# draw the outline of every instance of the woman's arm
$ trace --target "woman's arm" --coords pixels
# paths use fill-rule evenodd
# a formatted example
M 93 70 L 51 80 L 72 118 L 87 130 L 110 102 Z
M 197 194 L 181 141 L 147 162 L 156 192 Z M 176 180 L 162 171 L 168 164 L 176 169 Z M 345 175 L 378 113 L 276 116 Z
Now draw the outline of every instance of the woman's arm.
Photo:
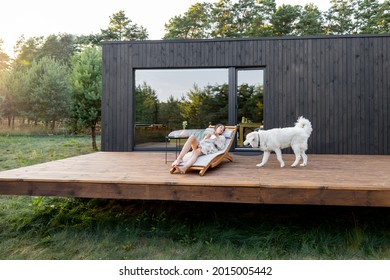
M 225 136 L 221 135 L 217 137 L 215 141 L 215 143 L 214 143 L 218 150 L 221 150 L 225 148 L 225 144 L 226 140 Z
M 205 137 L 203 138 L 203 142 L 204 141 L 211 138 L 211 134 L 209 134 L 205 135 Z

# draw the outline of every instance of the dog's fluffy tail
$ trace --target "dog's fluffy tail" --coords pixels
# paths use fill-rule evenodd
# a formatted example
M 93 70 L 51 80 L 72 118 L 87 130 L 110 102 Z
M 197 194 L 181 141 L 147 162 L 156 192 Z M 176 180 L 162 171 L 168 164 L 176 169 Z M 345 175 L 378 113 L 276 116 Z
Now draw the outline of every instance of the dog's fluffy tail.
M 310 135 L 312 131 L 312 126 L 310 121 L 302 116 L 300 117 L 299 117 L 295 125 L 297 127 L 303 128 L 309 136 L 311 136 Z

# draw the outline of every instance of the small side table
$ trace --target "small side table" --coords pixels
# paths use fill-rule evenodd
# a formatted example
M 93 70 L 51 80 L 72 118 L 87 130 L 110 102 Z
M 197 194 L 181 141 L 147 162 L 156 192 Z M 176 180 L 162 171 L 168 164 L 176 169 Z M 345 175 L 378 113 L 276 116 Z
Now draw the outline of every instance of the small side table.
M 246 130 L 250 130 L 250 132 L 254 131 L 256 128 L 260 128 L 261 124 L 262 123 L 240 123 L 239 126 L 239 137 L 237 145 L 239 147 L 243 145 L 245 134 Z
M 187 139 L 190 137 L 188 136 L 171 136 L 169 135 L 165 137 L 166 148 L 165 153 L 165 163 L 167 163 L 167 159 L 168 147 L 168 141 L 173 140 L 175 140 L 175 152 L 176 158 L 177 158 L 179 150 L 181 146 L 180 145 L 180 140 L 183 139 Z

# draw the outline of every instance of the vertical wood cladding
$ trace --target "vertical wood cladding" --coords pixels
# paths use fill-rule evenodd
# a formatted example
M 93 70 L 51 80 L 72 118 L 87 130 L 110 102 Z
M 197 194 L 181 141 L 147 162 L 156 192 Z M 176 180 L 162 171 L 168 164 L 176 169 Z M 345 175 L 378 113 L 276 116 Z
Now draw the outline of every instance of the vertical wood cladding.
M 266 129 L 277 127 L 292 126 L 298 117 L 302 115 L 312 120 L 313 132 L 309 142 L 309 153 L 352 154 L 390 154 L 390 35 L 358 35 L 352 36 L 308 37 L 288 37 L 244 39 L 198 40 L 108 42 L 103 44 L 103 87 L 102 110 L 102 151 L 133 151 L 134 142 L 134 70 L 139 69 L 205 68 L 230 67 L 264 67 L 264 124 Z

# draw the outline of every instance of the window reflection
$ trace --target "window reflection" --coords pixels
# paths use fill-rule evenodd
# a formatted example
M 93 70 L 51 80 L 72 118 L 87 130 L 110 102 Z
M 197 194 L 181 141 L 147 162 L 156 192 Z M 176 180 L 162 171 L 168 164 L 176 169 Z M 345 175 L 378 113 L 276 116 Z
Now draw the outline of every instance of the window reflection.
M 227 123 L 228 117 L 228 69 L 165 69 L 151 70 L 136 70 L 135 75 L 135 115 L 136 119 L 135 136 L 136 148 L 154 148 L 158 149 L 165 148 L 165 137 L 170 131 L 174 130 L 183 129 L 183 124 L 186 124 L 185 129 L 200 128 L 206 128 L 209 124 L 222 123 Z
M 261 127 L 263 123 L 263 69 L 238 69 L 237 74 L 237 122 L 240 126 L 238 137 L 237 146 L 242 147 L 246 134 Z

